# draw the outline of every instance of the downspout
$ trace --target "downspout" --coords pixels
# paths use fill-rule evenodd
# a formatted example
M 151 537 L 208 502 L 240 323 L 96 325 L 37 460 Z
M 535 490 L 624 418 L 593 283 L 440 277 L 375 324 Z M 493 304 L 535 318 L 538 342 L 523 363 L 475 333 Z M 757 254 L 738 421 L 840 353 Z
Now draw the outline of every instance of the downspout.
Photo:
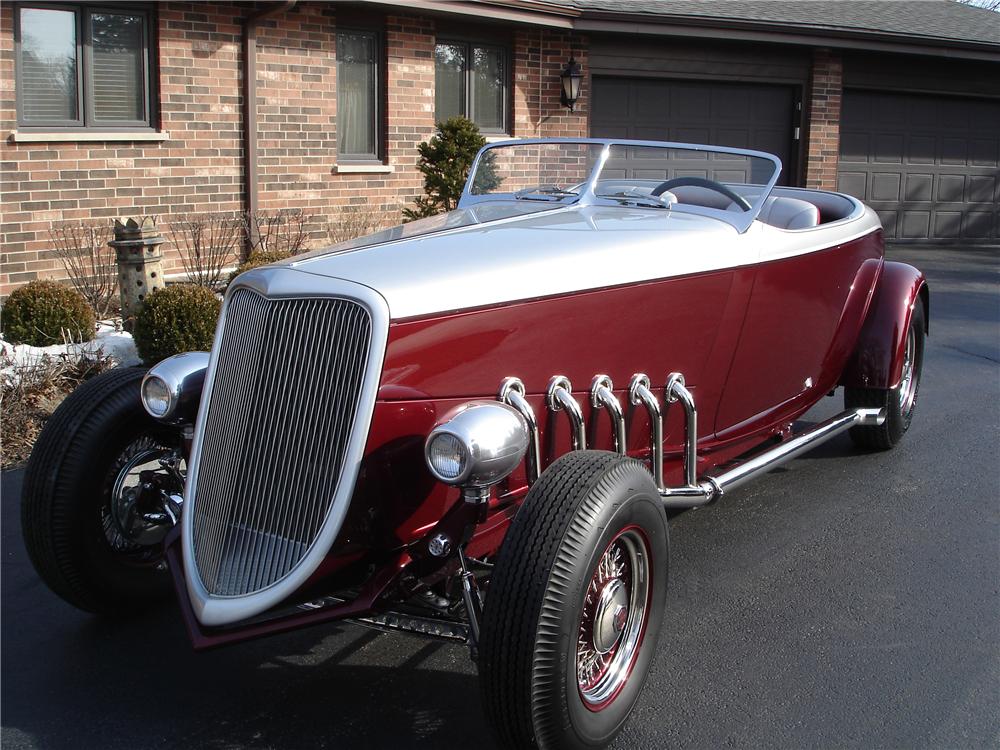
M 248 214 L 258 212 L 257 120 L 256 93 L 257 73 L 256 64 L 257 34 L 257 25 L 261 21 L 292 9 L 298 0 L 285 0 L 279 4 L 255 11 L 243 20 L 243 57 L 244 61 L 243 92 L 244 208 Z M 257 242 L 255 222 L 249 220 L 250 234 L 249 241 L 252 248 Z

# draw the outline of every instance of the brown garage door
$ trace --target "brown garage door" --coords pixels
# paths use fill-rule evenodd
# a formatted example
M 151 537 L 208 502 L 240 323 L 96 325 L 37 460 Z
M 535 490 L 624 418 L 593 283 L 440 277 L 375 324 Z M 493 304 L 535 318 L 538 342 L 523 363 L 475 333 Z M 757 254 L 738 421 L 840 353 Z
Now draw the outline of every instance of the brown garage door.
M 839 190 L 862 199 L 879 213 L 888 238 L 926 243 L 959 241 L 977 244 L 1000 243 L 1000 172 L 997 165 L 1000 154 L 1000 101 L 847 90 L 844 95 L 840 139 Z
M 594 77 L 591 128 L 592 136 L 675 141 L 757 149 L 777 155 L 784 165 L 779 183 L 795 183 L 792 142 L 794 90 L 791 86 L 600 77 Z

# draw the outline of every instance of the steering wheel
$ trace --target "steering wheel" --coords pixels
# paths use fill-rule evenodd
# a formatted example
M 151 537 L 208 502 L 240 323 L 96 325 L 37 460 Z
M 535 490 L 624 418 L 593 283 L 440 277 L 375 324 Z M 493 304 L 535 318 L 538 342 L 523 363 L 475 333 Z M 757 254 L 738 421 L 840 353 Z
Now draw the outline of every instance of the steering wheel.
M 652 196 L 659 196 L 675 187 L 692 186 L 710 189 L 721 194 L 739 206 L 743 212 L 752 211 L 751 205 L 747 200 L 724 185 L 716 181 L 694 176 L 686 176 L 666 180 L 651 191 Z

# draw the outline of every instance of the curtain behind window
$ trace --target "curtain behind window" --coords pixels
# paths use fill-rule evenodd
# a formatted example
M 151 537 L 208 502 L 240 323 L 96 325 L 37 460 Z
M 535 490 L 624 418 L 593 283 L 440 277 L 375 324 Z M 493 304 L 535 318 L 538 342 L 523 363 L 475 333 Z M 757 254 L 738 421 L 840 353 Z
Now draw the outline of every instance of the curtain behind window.
M 337 36 L 338 148 L 340 154 L 377 158 L 376 115 L 376 40 L 374 34 L 343 32 Z

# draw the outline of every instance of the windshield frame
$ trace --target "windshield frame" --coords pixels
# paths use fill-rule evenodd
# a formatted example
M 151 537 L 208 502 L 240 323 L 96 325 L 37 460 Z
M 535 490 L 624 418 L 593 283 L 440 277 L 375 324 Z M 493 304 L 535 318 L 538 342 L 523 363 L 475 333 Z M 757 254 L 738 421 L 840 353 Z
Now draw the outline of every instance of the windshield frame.
M 775 168 L 768 182 L 751 205 L 750 211 L 740 213 L 690 204 L 674 203 L 661 209 L 638 201 L 628 207 L 645 208 L 651 210 L 671 210 L 708 216 L 722 220 L 732 225 L 741 233 L 745 232 L 757 217 L 781 174 L 782 164 L 780 158 L 766 152 L 739 148 L 677 142 L 622 139 L 576 138 L 539 138 L 535 139 L 510 139 L 489 143 L 481 149 L 475 157 L 458 204 L 458 208 L 467 208 L 482 202 L 519 200 L 515 193 L 498 192 L 485 194 L 476 194 L 472 192 L 474 178 L 481 160 L 486 153 L 496 148 L 550 144 L 593 145 L 602 145 L 601 153 L 595 161 L 591 172 L 576 198 L 559 198 L 551 201 L 553 209 L 571 206 L 626 206 L 621 200 L 597 195 L 595 191 L 602 172 L 614 146 L 668 148 L 707 152 L 723 153 L 760 158 L 771 162 Z

